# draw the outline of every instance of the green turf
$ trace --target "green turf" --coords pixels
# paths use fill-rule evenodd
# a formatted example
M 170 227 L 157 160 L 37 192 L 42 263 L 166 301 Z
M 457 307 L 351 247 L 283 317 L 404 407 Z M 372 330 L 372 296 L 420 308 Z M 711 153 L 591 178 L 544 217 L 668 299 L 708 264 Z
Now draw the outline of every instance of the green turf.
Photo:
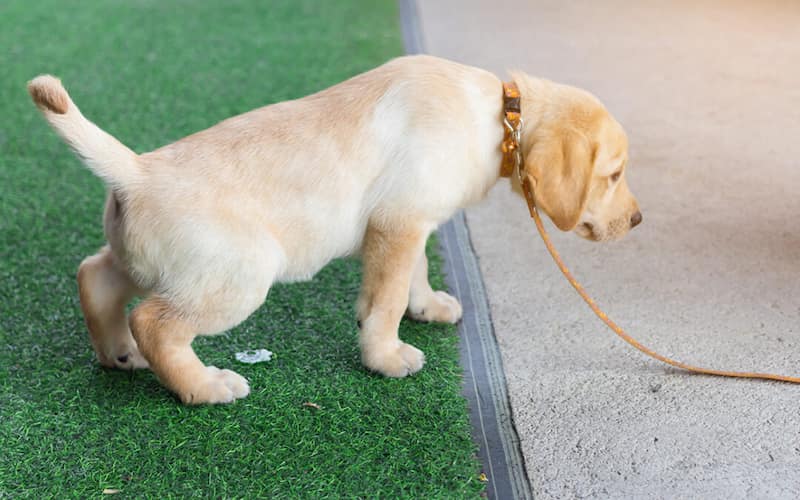
M 298 497 L 471 498 L 482 493 L 465 404 L 461 396 L 455 328 L 402 322 L 401 336 L 427 352 L 427 366 L 415 377 L 393 381 L 369 374 L 360 366 L 353 307 L 361 274 L 358 261 L 336 261 L 309 283 L 273 287 L 265 306 L 241 326 L 225 335 L 194 342 L 200 357 L 209 364 L 234 368 L 252 382 L 251 396 L 230 406 L 188 408 L 180 405 L 147 371 L 128 373 L 101 369 L 94 358 L 80 313 L 74 276 L 79 261 L 103 244 L 101 221 L 104 187 L 70 153 L 39 116 L 24 90 L 26 81 L 42 71 L 59 75 L 84 113 L 136 151 L 149 150 L 253 107 L 310 93 L 401 54 L 395 2 L 363 0 L 121 1 L 4 0 L 0 5 L 0 381 L 0 497 L 99 498 L 104 488 L 121 489 L 121 497 Z M 264 347 L 276 352 L 276 359 L 266 364 L 241 366 L 232 357 L 237 350 Z M 432 258 L 433 283 L 441 287 L 439 259 Z M 317 403 L 321 410 L 302 406 L 304 402 Z

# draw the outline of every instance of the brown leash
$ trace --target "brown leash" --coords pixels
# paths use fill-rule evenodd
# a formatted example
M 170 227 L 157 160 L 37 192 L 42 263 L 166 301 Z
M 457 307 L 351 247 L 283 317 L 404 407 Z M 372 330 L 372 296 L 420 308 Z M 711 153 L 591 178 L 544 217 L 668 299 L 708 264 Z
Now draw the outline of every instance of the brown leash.
M 603 312 L 568 269 L 554 247 L 538 213 L 529 179 L 523 175 L 523 166 L 519 139 L 522 125 L 519 90 L 514 82 L 503 83 L 504 95 L 504 116 L 505 136 L 502 144 L 503 156 L 503 163 L 501 167 L 501 175 L 508 178 L 516 167 L 530 213 L 548 251 L 565 277 L 596 315 L 616 334 L 626 342 L 643 353 L 666 364 L 692 372 L 715 376 L 772 380 L 800 384 L 800 377 L 795 377 L 775 374 L 751 372 L 742 372 L 702 368 L 668 358 L 644 346 L 629 335 Z M 511 169 L 506 168 L 508 163 L 514 164 Z

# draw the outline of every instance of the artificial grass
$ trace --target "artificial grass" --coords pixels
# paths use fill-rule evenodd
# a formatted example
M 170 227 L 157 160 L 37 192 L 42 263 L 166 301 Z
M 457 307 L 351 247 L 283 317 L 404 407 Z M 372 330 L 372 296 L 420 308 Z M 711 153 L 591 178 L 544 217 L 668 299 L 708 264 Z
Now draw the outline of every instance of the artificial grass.
M 183 407 L 146 370 L 130 373 L 102 369 L 94 359 L 79 308 L 74 276 L 78 263 L 104 243 L 101 222 L 104 188 L 47 127 L 27 96 L 25 82 L 40 72 L 59 75 L 84 114 L 137 151 L 147 151 L 254 107 L 311 93 L 402 53 L 395 2 L 350 1 L 121 1 L 5 0 L 0 6 L 0 191 L 0 497 L 99 497 L 105 488 L 121 490 L 118 496 L 150 498 L 193 497 L 303 497 L 470 498 L 482 492 L 460 379 L 455 328 L 403 321 L 400 335 L 427 353 L 427 366 L 415 377 L 395 381 L 367 373 L 360 365 L 353 308 L 360 278 L 360 263 L 352 260 L 335 261 L 310 282 L 272 288 L 265 306 L 239 327 L 219 337 L 197 339 L 194 346 L 205 363 L 233 368 L 251 381 L 251 396 L 228 406 Z M 267 364 L 243 365 L 234 361 L 234 352 L 263 346 L 277 353 Z M 432 283 L 442 287 L 438 256 L 431 254 Z

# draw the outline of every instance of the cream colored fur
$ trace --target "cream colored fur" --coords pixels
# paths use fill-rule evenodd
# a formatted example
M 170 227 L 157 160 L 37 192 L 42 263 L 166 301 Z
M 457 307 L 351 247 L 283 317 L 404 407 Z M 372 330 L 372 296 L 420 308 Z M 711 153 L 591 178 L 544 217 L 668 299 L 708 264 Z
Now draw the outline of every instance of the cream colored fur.
M 480 201 L 499 178 L 501 135 L 501 80 L 486 71 L 427 56 L 402 57 L 309 97 L 268 106 L 237 116 L 150 153 L 138 155 L 85 119 L 56 78 L 42 75 L 29 83 L 29 91 L 49 123 L 109 188 L 105 217 L 106 248 L 82 262 L 78 275 L 82 308 L 98 359 L 105 366 L 130 369 L 147 366 L 186 403 L 224 403 L 248 395 L 248 382 L 233 371 L 204 366 L 190 347 L 195 336 L 215 334 L 238 325 L 262 304 L 272 283 L 309 279 L 333 258 L 360 253 L 364 263 L 363 286 L 357 305 L 362 360 L 367 368 L 394 378 L 416 373 L 424 365 L 424 353 L 398 338 L 398 325 L 404 314 L 423 321 L 458 322 L 463 310 L 456 299 L 429 286 L 424 246 L 428 235 L 458 209 Z M 525 168 L 534 183 L 538 203 L 559 227 L 599 241 L 625 234 L 638 208 L 622 177 L 613 182 L 610 177 L 624 166 L 628 149 L 624 132 L 596 99 L 581 90 L 515 74 L 523 96 Z M 126 320 L 124 306 L 136 295 L 145 297 Z

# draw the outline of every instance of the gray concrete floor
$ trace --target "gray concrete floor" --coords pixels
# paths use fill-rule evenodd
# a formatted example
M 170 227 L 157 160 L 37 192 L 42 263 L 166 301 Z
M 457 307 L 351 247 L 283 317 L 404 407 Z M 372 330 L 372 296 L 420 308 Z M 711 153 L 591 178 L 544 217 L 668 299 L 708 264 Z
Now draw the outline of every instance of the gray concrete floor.
M 718 368 L 800 374 L 800 55 L 800 3 L 793 1 L 670 1 L 417 0 L 428 52 L 489 69 L 501 75 L 513 68 L 589 89 L 599 97 L 628 130 L 631 146 L 629 181 L 641 204 L 645 222 L 622 242 L 600 246 L 563 233 L 553 236 L 566 261 L 608 313 L 644 343 L 678 359 Z M 505 363 L 512 406 L 534 492 L 538 498 L 800 498 L 800 386 L 688 375 L 647 359 L 621 342 L 592 315 L 550 261 L 523 204 L 502 182 L 482 205 L 468 211 L 468 221 L 488 291 L 495 328 Z

